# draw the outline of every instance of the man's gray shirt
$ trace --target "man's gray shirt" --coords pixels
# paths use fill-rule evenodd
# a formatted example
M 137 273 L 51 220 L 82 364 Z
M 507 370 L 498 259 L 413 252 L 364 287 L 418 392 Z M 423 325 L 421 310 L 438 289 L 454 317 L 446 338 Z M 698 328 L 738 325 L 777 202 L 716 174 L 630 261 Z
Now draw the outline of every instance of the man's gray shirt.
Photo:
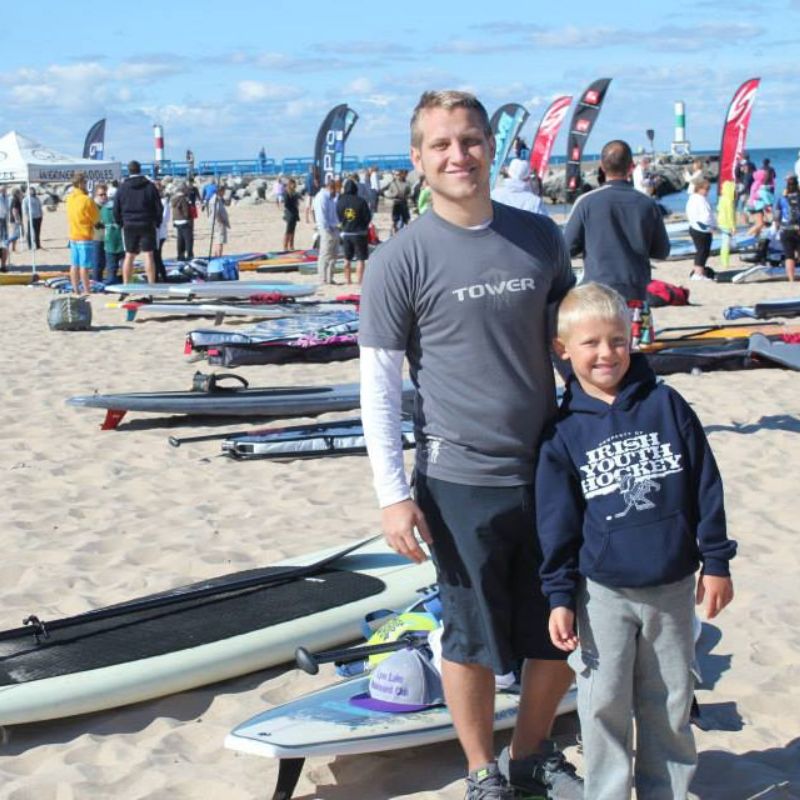
M 536 449 L 542 429 L 555 413 L 554 377 L 549 352 L 547 306 L 561 299 L 575 281 L 564 241 L 556 225 L 545 217 L 494 203 L 494 219 L 488 228 L 473 231 L 450 224 L 431 210 L 377 249 L 370 260 L 362 291 L 359 336 L 361 346 L 405 351 L 416 390 L 415 414 L 417 468 L 431 477 L 468 485 L 509 486 L 531 483 Z

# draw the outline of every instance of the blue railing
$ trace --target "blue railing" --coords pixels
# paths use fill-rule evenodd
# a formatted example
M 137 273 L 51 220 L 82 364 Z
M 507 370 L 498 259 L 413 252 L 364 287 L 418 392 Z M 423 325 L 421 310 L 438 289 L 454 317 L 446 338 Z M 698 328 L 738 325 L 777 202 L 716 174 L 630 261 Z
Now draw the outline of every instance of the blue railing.
M 258 159 L 208 160 L 196 163 L 191 171 L 193 175 L 218 177 L 224 175 L 275 176 L 279 174 L 304 176 L 313 162 L 312 157 L 288 157 L 279 161 L 272 158 Z M 345 156 L 343 166 L 344 172 L 352 172 L 375 166 L 381 171 L 401 169 L 412 170 L 412 165 L 408 154 L 380 154 L 361 157 L 357 156 Z M 186 177 L 190 174 L 190 164 L 186 161 L 165 160 L 161 162 L 141 162 L 142 173 L 151 177 L 161 176 Z M 123 165 L 122 170 L 123 176 L 127 176 L 127 166 Z

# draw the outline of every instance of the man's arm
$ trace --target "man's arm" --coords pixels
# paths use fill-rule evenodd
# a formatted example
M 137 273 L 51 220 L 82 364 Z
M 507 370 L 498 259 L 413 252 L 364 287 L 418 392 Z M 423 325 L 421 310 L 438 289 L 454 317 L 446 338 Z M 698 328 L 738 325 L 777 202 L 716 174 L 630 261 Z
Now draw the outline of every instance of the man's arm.
M 650 257 L 659 260 L 664 260 L 669 256 L 670 250 L 670 243 L 669 238 L 661 212 L 657 204 L 653 201 L 653 208 L 652 212 L 654 216 L 653 238 L 651 242 Z
M 582 213 L 579 206 L 575 206 L 566 223 L 564 230 L 564 238 L 566 242 L 569 254 L 572 256 L 579 256 L 584 254 L 585 250 L 585 232 Z
M 402 367 L 404 355 L 402 351 L 361 346 L 360 351 L 362 422 L 376 490 L 381 511 L 383 533 L 392 549 L 418 563 L 427 558 L 414 533 L 415 528 L 426 543 L 430 543 L 431 539 L 424 516 L 411 497 L 405 474 L 400 430 L 402 389 Z

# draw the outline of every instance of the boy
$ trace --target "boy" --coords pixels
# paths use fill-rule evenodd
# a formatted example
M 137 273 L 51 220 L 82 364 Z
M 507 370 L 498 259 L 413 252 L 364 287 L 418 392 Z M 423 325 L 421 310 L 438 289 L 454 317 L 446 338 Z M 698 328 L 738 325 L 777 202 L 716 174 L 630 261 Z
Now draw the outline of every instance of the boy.
M 716 616 L 734 597 L 727 564 L 737 547 L 727 538 L 721 478 L 699 420 L 683 398 L 667 385 L 658 385 L 644 355 L 629 353 L 629 316 L 624 298 L 611 288 L 589 282 L 570 291 L 559 306 L 556 352 L 573 370 L 557 421 L 542 443 L 535 481 L 538 531 L 543 551 L 542 587 L 551 607 L 549 629 L 553 645 L 570 653 L 570 665 L 575 669 L 585 761 L 585 797 L 597 800 L 628 798 L 633 784 L 640 799 L 685 798 L 697 761 L 689 720 L 692 692 L 694 571 L 702 564 L 695 601 L 704 602 L 708 620 Z M 632 769 L 633 717 L 637 722 L 636 759 Z

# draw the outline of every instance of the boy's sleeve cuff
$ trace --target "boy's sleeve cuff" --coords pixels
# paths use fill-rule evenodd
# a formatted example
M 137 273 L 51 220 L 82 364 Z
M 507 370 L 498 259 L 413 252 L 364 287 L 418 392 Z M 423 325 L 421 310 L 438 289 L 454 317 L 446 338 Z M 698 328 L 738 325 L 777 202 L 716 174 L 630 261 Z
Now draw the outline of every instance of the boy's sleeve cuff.
M 730 577 L 729 564 L 727 560 L 709 558 L 704 560 L 702 570 L 703 574 L 718 577 Z
M 549 605 L 551 610 L 561 607 L 565 607 L 571 610 L 575 611 L 575 599 L 572 594 L 564 592 L 555 592 L 557 593 L 550 594 L 548 598 Z

